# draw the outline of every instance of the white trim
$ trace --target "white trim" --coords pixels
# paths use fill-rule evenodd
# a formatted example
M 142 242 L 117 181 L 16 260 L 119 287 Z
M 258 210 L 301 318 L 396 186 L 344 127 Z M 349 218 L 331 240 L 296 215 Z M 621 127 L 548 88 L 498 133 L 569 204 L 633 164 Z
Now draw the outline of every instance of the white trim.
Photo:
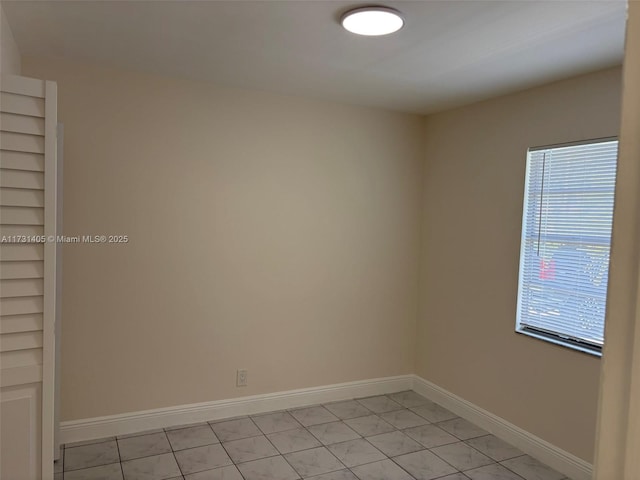
M 55 329 L 56 295 L 56 246 L 54 242 L 45 242 L 44 247 L 44 284 L 43 307 L 42 386 L 42 478 L 47 479 L 53 477 L 54 443 L 54 399 L 55 377 Z M 56 213 L 57 190 L 56 185 L 57 181 L 57 83 L 49 81 L 45 81 L 45 135 L 44 180 L 45 184 L 44 223 L 44 236 L 55 238 L 57 232 Z
M 458 396 L 418 376 L 414 376 L 413 390 L 458 415 L 470 421 L 526 453 L 574 480 L 592 480 L 592 465 L 570 453 L 565 451 L 501 418 Z
M 411 389 L 414 382 L 414 374 L 358 381 L 251 396 L 135 412 L 63 422 L 60 428 L 61 443 L 67 443 L 127 434 L 153 429 L 267 412 L 328 402 L 397 392 Z
M 59 460 L 61 452 L 60 447 L 60 397 L 61 377 L 60 373 L 61 357 L 61 343 L 62 293 L 62 250 L 63 244 L 56 242 L 55 247 L 55 302 L 54 335 L 55 339 L 54 354 L 54 400 L 53 427 L 54 431 L 53 450 L 54 460 Z M 56 132 L 57 146 L 56 169 L 56 235 L 61 234 L 63 230 L 63 197 L 62 193 L 63 183 L 63 169 L 64 125 L 58 122 Z

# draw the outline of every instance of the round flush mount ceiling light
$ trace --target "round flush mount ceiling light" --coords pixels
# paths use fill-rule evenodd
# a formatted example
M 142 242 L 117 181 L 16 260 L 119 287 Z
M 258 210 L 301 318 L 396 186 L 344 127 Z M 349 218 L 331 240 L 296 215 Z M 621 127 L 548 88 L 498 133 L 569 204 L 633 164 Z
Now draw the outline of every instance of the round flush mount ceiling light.
M 401 29 L 404 25 L 404 21 L 399 11 L 386 7 L 373 6 L 369 7 L 360 7 L 346 12 L 341 18 L 341 23 L 344 28 L 350 32 L 361 35 L 370 36 L 379 36 L 391 34 Z

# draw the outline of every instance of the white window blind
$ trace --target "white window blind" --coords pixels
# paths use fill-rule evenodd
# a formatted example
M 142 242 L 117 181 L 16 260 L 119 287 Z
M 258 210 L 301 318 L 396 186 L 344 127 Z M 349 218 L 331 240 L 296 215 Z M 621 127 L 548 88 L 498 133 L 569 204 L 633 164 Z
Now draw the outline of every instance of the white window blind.
M 530 149 L 528 153 L 523 220 L 516 330 L 582 350 L 600 352 L 604 339 L 604 325 L 618 144 L 617 140 L 607 140 L 548 148 Z

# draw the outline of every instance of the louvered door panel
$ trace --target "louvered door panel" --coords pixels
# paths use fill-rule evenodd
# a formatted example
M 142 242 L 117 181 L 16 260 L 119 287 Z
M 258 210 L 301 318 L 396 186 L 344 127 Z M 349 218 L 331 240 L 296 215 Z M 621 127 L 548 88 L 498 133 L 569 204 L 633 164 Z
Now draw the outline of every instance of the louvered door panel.
M 0 316 L 9 315 L 18 315 L 36 313 L 43 313 L 44 308 L 44 304 L 42 296 L 14 297 L 4 298 L 0 303 Z
M 20 332 L 35 331 L 42 330 L 43 326 L 42 313 L 33 313 L 31 314 L 11 315 L 7 315 L 0 317 L 0 334 L 18 333 Z
M 14 243 L 4 243 L 0 252 L 0 263 L 7 261 L 19 261 L 44 260 L 44 245 L 40 244 Z
M 26 331 L 28 332 L 23 332 L 3 334 L 0 337 L 0 352 L 5 352 L 32 349 L 38 349 L 42 347 L 43 339 L 42 331 Z
M 4 206 L 38 207 L 44 207 L 44 192 L 41 190 L 14 188 L 0 188 L 0 204 Z
M 2 168 L 0 171 L 0 187 L 19 188 L 42 190 L 44 190 L 44 173 L 36 171 L 26 170 L 21 170 L 17 168 L 7 169 Z
M 23 261 L 25 260 L 17 262 L 13 261 L 0 261 L 0 278 L 3 279 L 37 278 L 44 278 L 44 262 L 40 260 L 30 261 Z
M 44 235 L 44 227 L 41 225 L 0 225 L 0 237 L 13 237 L 17 236 L 32 237 L 39 237 Z
M 17 172 L 27 172 L 31 171 L 36 172 L 44 172 L 44 155 L 22 152 L 8 151 L 4 151 L 0 157 L 0 168 L 8 175 Z M 6 183 L 14 183 L 9 181 Z
M 11 132 L 23 134 L 29 134 L 44 137 L 45 133 L 45 125 L 44 118 L 10 113 L 0 113 L 0 123 L 2 126 L 2 131 L 7 132 Z
M 5 225 L 38 225 L 36 226 L 44 225 L 44 208 L 35 208 L 24 206 L 0 206 L 0 224 Z
M 10 132 L 0 131 L 0 143 L 5 150 L 25 152 L 28 153 L 44 154 L 44 137 L 40 135 L 35 135 Z
M 0 361 L 2 364 L 2 369 L 20 367 L 36 367 L 42 364 L 43 355 L 42 352 L 42 348 L 21 349 L 10 351 L 4 351 L 0 352 Z
M 31 279 L 8 279 L 4 280 L 0 279 L 0 298 L 13 297 L 36 296 L 42 296 L 44 292 L 44 288 L 43 279 L 39 278 L 35 278 Z
M 55 244 L 43 242 L 45 236 L 55 235 L 56 95 L 55 83 L 17 77 L 2 77 L 0 92 L 0 239 L 0 400 L 1 408 L 15 410 L 17 417 L 9 419 L 3 415 L 2 438 L 14 437 L 23 439 L 23 446 L 29 444 L 29 455 L 10 456 L 11 445 L 0 444 L 2 461 L 0 477 L 14 480 L 51 478 L 53 465 L 53 376 L 55 293 Z
M 32 116 L 41 118 L 45 118 L 45 103 L 44 98 L 39 98 L 34 96 L 10 93 L 3 91 L 0 95 L 0 104 L 2 104 L 2 113 L 11 113 L 21 115 Z

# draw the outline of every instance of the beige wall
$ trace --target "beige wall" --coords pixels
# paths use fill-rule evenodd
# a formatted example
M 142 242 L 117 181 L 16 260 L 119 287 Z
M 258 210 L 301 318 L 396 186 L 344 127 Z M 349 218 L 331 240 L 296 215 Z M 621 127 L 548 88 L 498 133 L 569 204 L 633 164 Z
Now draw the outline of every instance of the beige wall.
M 538 436 L 588 461 L 592 461 L 598 390 L 600 359 L 519 334 L 514 333 L 526 153 L 527 147 L 616 135 L 619 125 L 620 69 L 611 69 L 431 116 L 427 120 L 421 294 L 422 302 L 418 325 L 417 374 Z
M 62 421 L 413 372 L 418 287 L 423 149 L 422 117 L 247 91 L 217 88 L 210 85 L 63 62 L 24 57 L 23 74 L 58 82 L 60 119 L 65 128 L 64 189 L 64 235 L 126 234 L 131 238 L 127 245 L 68 245 L 64 247 L 63 292 Z M 236 368 L 249 370 L 249 387 L 235 388 Z
M 413 372 L 591 462 L 592 458 L 600 359 L 514 333 L 525 156 L 527 147 L 618 134 L 620 70 L 612 69 L 430 116 L 426 122 L 420 117 L 241 90 L 58 61 L 24 57 L 23 74 L 58 81 L 60 118 L 65 124 L 64 234 L 129 234 L 128 245 L 66 245 L 64 255 L 62 419 L 67 420 Z M 249 388 L 235 388 L 235 368 L 249 369 Z
M 21 60 L 19 51 L 1 4 L 0 5 L 0 73 L 18 75 L 21 73 Z

